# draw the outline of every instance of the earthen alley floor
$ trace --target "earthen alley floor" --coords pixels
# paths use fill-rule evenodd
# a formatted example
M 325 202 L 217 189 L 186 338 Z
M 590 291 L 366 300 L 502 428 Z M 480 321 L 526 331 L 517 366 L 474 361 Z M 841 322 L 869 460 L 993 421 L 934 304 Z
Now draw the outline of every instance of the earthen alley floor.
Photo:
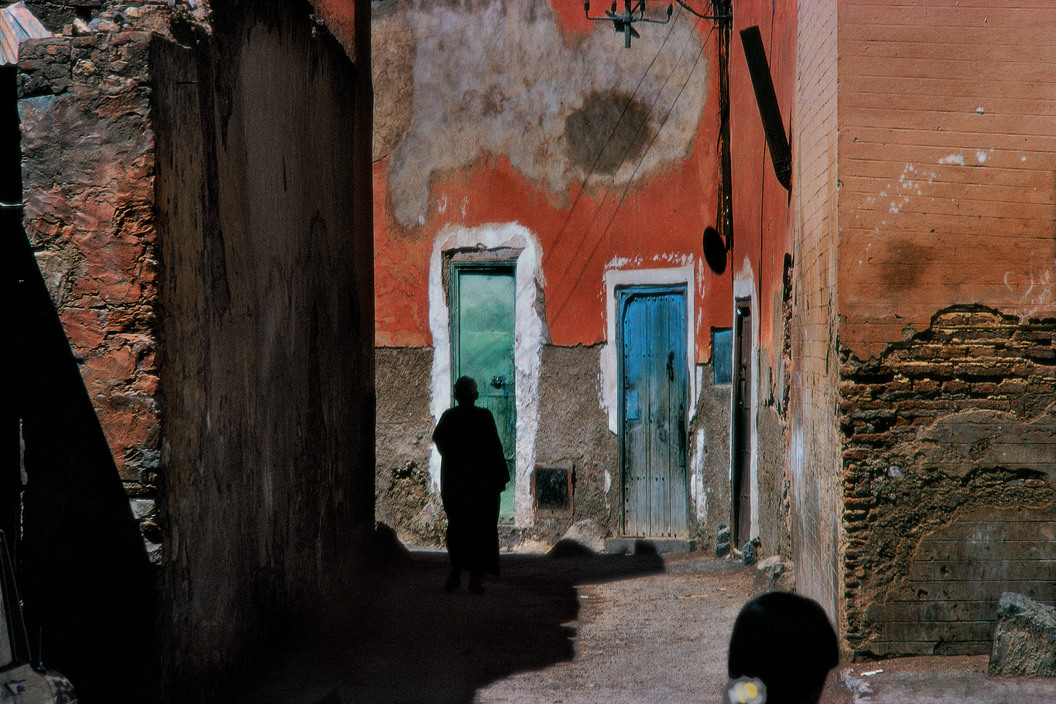
M 726 643 L 739 607 L 757 590 L 756 570 L 732 560 L 715 560 L 699 554 L 665 557 L 654 555 L 503 555 L 503 576 L 486 584 L 487 594 L 443 591 L 447 556 L 438 552 L 412 552 L 408 558 L 387 563 L 368 592 L 353 597 L 260 668 L 237 701 L 270 704 L 715 704 L 723 701 Z M 1056 702 L 1056 682 L 1048 680 L 996 680 L 985 677 L 987 658 L 983 657 L 916 658 L 842 665 L 830 678 L 823 704 L 1036 704 Z

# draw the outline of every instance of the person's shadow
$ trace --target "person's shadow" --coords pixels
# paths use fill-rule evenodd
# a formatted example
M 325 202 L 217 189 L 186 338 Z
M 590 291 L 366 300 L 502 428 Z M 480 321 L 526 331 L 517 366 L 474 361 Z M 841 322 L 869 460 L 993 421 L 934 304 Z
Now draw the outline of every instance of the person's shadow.
M 579 609 L 575 586 L 662 573 L 664 561 L 654 552 L 643 548 L 630 555 L 600 555 L 559 545 L 549 556 L 502 555 L 502 578 L 489 582 L 486 596 L 463 591 L 447 593 L 442 586 L 448 569 L 447 556 L 440 552 L 413 552 L 378 569 L 363 591 L 324 611 L 324 625 L 307 628 L 259 667 L 236 701 L 264 704 L 351 704 L 361 702 L 412 704 L 468 704 L 478 689 L 516 673 L 539 669 L 574 657 L 575 622 Z

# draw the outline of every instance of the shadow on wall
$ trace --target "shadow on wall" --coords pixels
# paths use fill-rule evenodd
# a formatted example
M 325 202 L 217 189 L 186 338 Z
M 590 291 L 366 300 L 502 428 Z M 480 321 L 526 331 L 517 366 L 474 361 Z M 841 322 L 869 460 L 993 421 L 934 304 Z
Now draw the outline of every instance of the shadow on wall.
M 59 319 L 21 226 L 21 210 L 5 208 L 0 228 L 8 334 L 5 338 L 8 377 L 12 382 L 5 407 L 3 432 L 3 487 L 20 484 L 17 456 L 20 419 L 27 481 L 23 494 L 22 541 L 17 547 L 20 584 L 34 656 L 70 678 L 84 703 L 119 702 L 138 704 L 156 700 L 158 671 L 156 580 L 110 450 Z M 17 526 L 18 518 L 8 515 L 18 502 L 4 501 L 3 527 Z
M 330 704 L 360 702 L 400 702 L 404 704 L 469 704 L 477 690 L 501 678 L 573 659 L 574 628 L 566 624 L 579 616 L 576 585 L 639 577 L 664 571 L 662 558 L 655 554 L 614 555 L 572 554 L 563 557 L 503 555 L 501 579 L 485 582 L 486 595 L 472 594 L 465 587 L 450 594 L 442 587 L 449 568 L 446 553 L 416 552 L 379 566 L 366 589 L 322 610 L 314 626 L 307 626 L 255 672 L 232 702 L 280 704 Z

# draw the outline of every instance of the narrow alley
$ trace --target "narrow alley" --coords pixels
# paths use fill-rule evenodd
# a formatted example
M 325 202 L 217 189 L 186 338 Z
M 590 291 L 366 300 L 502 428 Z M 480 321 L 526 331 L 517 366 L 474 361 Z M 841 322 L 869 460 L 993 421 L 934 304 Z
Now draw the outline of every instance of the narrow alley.
M 231 701 L 262 704 L 712 704 L 725 701 L 727 642 L 740 606 L 768 585 L 764 571 L 732 559 L 714 559 L 700 553 L 681 555 L 595 555 L 585 550 L 557 557 L 543 554 L 505 554 L 501 579 L 488 583 L 486 595 L 442 590 L 448 562 L 441 551 L 417 550 L 386 560 L 371 591 L 324 610 L 321 619 L 302 628 L 299 637 L 275 648 Z M 1056 680 L 987 678 L 986 656 L 900 658 L 878 662 L 842 663 L 830 676 L 821 704 L 1046 704 L 1056 701 Z
M 797 649 L 835 662 L 824 704 L 1056 702 L 1056 624 L 1056 572 L 1056 1 L 1022 0 L 614 0 L 610 6 L 567 0 L 0 0 L 0 291 L 8 321 L 0 347 L 0 526 L 13 553 L 2 578 L 12 646 L 0 652 L 0 695 L 43 661 L 73 682 L 80 704 L 544 704 L 721 702 L 726 648 L 737 610 L 765 584 L 729 552 L 794 565 L 794 592 L 815 601 L 835 629 L 836 645 Z M 1040 616 L 1009 638 L 1026 658 L 1002 660 L 1009 607 Z M 448 550 L 468 579 L 456 593 L 445 592 Z M 503 575 L 474 592 L 502 546 Z M 465 433 L 436 432 L 454 407 Z M 996 679 L 992 671 L 1051 680 Z

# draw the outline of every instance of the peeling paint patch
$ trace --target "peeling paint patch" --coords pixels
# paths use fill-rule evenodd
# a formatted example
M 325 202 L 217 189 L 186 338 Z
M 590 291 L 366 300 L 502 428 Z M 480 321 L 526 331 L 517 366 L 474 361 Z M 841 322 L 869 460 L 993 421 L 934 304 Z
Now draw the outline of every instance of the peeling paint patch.
M 954 165 L 965 166 L 965 158 L 963 154 L 952 154 L 938 160 L 940 164 L 949 165 Z
M 374 20 L 374 32 L 411 33 L 413 42 L 400 56 L 413 63 L 412 102 L 379 95 L 379 102 L 392 108 L 375 130 L 400 140 L 390 156 L 388 186 L 396 221 L 407 227 L 418 221 L 429 205 L 430 183 L 436 174 L 466 169 L 488 155 L 505 155 L 519 173 L 562 197 L 571 184 L 623 186 L 690 155 L 709 84 L 701 40 L 692 22 L 679 12 L 661 31 L 643 33 L 635 51 L 614 50 L 611 33 L 600 28 L 576 43 L 568 43 L 552 9 L 532 0 L 486 0 L 482 3 L 408 2 Z M 401 89 L 379 81 L 377 91 Z M 409 119 L 395 113 L 402 107 L 412 112 Z
M 690 470 L 691 474 L 690 483 L 691 496 L 694 504 L 695 516 L 699 525 L 704 525 L 708 524 L 707 515 L 708 493 L 704 485 L 705 460 L 707 453 L 707 439 L 705 429 L 700 427 L 695 434 L 693 439 L 694 447 Z

